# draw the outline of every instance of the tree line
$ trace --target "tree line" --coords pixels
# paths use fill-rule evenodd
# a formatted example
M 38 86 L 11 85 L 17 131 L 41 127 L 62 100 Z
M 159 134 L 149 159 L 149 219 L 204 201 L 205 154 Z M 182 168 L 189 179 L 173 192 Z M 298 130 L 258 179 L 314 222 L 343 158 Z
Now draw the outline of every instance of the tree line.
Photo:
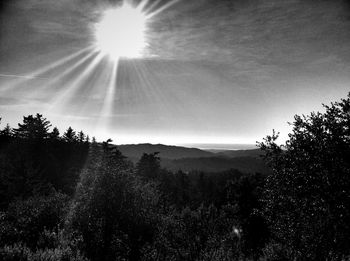
M 1 195 L 0 230 L 0 259 L 7 260 L 186 260 L 345 260 L 350 257 L 350 160 L 350 94 L 346 98 L 325 107 L 325 113 L 316 112 L 309 115 L 295 116 L 288 142 L 282 145 L 277 144 L 278 133 L 274 132 L 257 145 L 264 151 L 265 162 L 273 169 L 270 175 L 256 173 L 246 174 L 236 170 L 213 173 L 194 171 L 187 173 L 180 171 L 174 172 L 161 168 L 159 153 L 144 154 L 134 166 L 109 140 L 98 144 L 71 130 L 60 136 L 57 129 L 50 131 L 51 123 L 41 115 L 23 117 L 23 122 L 13 129 L 7 126 L 0 133 L 0 191 Z
M 12 128 L 7 124 L 0 132 L 0 176 L 1 180 L 0 187 L 0 208 L 5 209 L 12 200 L 16 198 L 26 198 L 38 194 L 46 194 L 53 190 L 60 191 L 70 196 L 75 190 L 75 185 L 79 178 L 79 174 L 81 169 L 85 163 L 88 154 L 90 139 L 83 131 L 77 132 L 70 127 L 61 135 L 55 126 L 50 132 L 51 123 L 40 114 L 36 114 L 23 117 L 23 122 L 18 124 L 18 128 Z

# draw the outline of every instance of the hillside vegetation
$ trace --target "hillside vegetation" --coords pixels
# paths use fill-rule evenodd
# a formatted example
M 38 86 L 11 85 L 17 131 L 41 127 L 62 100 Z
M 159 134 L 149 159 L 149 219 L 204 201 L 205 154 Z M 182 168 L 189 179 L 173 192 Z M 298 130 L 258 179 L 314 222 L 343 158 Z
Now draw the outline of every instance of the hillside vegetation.
M 288 140 L 283 146 L 277 143 L 278 134 L 274 132 L 259 144 L 266 163 L 270 166 L 272 172 L 260 173 L 248 168 L 244 171 L 236 169 L 221 171 L 180 170 L 172 171 L 161 166 L 160 153 L 147 151 L 134 164 L 109 140 L 99 144 L 84 133 L 68 128 L 62 135 L 41 114 L 25 116 L 15 129 L 5 125 L 0 134 L 0 260 L 56 261 L 76 260 L 104 261 L 115 260 L 186 260 L 190 261 L 211 260 L 349 260 L 350 253 L 350 93 L 347 98 L 325 107 L 325 112 L 295 117 Z M 223 162 L 234 160 L 238 162 L 247 157 L 242 156 L 234 158 L 215 157 Z M 172 159 L 172 161 L 196 161 L 196 158 Z M 199 159 L 211 160 L 212 156 Z M 259 160 L 254 156 L 248 158 Z

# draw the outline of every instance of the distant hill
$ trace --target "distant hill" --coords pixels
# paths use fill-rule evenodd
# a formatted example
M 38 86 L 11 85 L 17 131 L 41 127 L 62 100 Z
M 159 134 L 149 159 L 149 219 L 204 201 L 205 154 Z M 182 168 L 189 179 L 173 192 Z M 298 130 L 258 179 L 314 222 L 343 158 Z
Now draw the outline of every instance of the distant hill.
M 242 172 L 247 173 L 255 173 L 257 172 L 265 174 L 270 173 L 270 169 L 266 166 L 261 158 L 253 157 L 238 157 L 234 158 L 216 157 L 210 157 L 206 158 L 186 158 L 173 160 L 161 159 L 161 166 L 172 171 L 176 171 L 181 170 L 187 172 L 193 170 L 197 170 L 207 172 L 219 172 L 224 171 L 230 169 L 236 169 Z
M 135 163 L 139 160 L 143 153 L 150 153 L 159 152 L 162 167 L 166 168 L 172 171 L 182 170 L 188 172 L 186 171 L 196 170 L 210 172 L 215 172 L 224 171 L 230 169 L 236 169 L 243 172 L 256 173 L 254 172 L 268 173 L 269 169 L 265 165 L 260 156 L 262 152 L 258 149 L 246 150 L 221 150 L 217 152 L 210 152 L 195 148 L 189 148 L 177 146 L 171 146 L 159 144 L 131 144 L 127 145 L 119 145 L 117 146 L 120 151 L 133 162 Z
M 171 146 L 160 144 L 151 144 L 145 143 L 147 144 L 141 144 L 119 145 L 117 147 L 122 153 L 124 155 L 130 158 L 140 158 L 143 153 L 150 153 L 159 152 L 159 156 L 162 158 L 172 159 L 189 158 L 195 158 L 212 157 L 216 154 L 211 152 L 201 150 L 196 148 L 189 148 L 177 146 Z
M 259 149 L 252 149 L 248 150 L 227 150 L 215 152 L 216 156 L 223 157 L 235 158 L 238 157 L 254 157 L 259 158 L 263 155 L 263 151 Z

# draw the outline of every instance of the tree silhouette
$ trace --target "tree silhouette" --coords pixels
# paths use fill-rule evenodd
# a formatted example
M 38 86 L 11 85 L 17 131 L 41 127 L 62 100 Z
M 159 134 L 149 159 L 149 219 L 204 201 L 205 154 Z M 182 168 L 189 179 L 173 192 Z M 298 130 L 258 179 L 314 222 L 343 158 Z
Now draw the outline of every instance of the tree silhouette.
M 69 127 L 63 135 L 63 140 L 70 143 L 72 142 L 76 142 L 77 140 L 77 136 L 75 131 L 70 127 Z
M 60 133 L 57 127 L 54 127 L 52 131 L 49 135 L 51 139 L 56 140 L 58 140 L 60 135 Z
M 1 135 L 7 136 L 11 136 L 12 129 L 11 128 L 9 124 L 7 124 L 4 128 L 0 133 L 1 133 Z
M 19 138 L 30 139 L 34 139 L 38 140 L 45 139 L 49 137 L 48 131 L 51 126 L 50 122 L 40 114 L 38 112 L 35 117 L 33 115 L 25 116 L 23 118 L 23 124 L 19 123 L 17 128 L 13 129 L 13 133 L 15 137 Z
M 78 142 L 82 143 L 83 142 L 85 141 L 86 136 L 83 131 L 80 131 L 78 134 Z

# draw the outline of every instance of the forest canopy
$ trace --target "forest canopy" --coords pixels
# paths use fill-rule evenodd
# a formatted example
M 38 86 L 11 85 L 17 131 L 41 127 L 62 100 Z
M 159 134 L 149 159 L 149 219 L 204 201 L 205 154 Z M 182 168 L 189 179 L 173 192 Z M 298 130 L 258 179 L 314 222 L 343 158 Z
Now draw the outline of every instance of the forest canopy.
M 345 260 L 350 257 L 350 162 L 350 94 L 345 98 L 324 107 L 324 112 L 313 112 L 308 115 L 296 116 L 291 124 L 292 130 L 286 143 L 278 145 L 278 133 L 274 132 L 257 144 L 264 152 L 264 161 L 273 169 L 271 174 L 243 173 L 234 169 L 214 173 L 199 171 L 170 171 L 161 167 L 159 153 L 144 153 L 135 165 L 126 158 L 110 140 L 100 143 L 91 138 L 82 131 L 78 132 L 70 127 L 62 133 L 40 114 L 25 116 L 22 123 L 13 128 L 7 125 L 0 131 L 0 260 L 107 260 L 281 260 Z

